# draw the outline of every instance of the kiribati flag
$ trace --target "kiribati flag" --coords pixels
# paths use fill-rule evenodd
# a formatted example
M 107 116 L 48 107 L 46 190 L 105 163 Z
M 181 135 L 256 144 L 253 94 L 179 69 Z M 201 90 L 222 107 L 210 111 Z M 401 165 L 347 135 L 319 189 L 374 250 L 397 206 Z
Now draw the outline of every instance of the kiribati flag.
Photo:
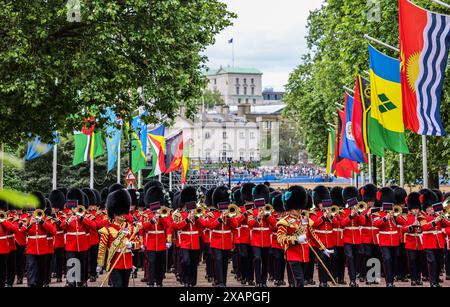
M 403 117 L 406 128 L 421 135 L 443 136 L 445 132 L 440 117 L 440 108 L 442 91 L 450 44 L 450 16 L 443 15 L 428 11 L 415 5 L 407 0 L 399 0 L 400 49 L 401 65 L 401 76 L 403 103 Z

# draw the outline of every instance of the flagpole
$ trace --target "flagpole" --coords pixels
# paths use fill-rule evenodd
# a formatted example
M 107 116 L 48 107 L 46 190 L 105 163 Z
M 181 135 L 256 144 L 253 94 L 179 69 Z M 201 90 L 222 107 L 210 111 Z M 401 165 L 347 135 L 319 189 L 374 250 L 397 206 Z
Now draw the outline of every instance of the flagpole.
M 401 152 L 400 154 L 400 162 L 399 160 L 400 166 L 400 187 L 404 188 L 404 156 Z
M 369 183 L 373 183 L 372 176 L 372 155 L 370 154 L 368 154 L 368 167 L 369 179 Z
M 170 172 L 169 175 L 169 190 L 172 191 L 172 172 Z
M 93 189 L 94 187 L 94 161 L 93 157 L 90 161 L 90 189 Z
M 141 185 L 142 181 L 141 183 L 142 170 L 139 170 L 138 173 L 138 189 L 141 188 Z
M 382 186 L 385 187 L 386 185 L 386 181 L 385 166 L 385 157 L 382 157 Z
M 365 186 L 365 182 L 364 171 L 361 171 L 361 185 L 362 187 Z
M 57 187 L 57 144 L 54 144 L 53 149 L 53 160 L 52 167 L 53 165 L 52 183 L 52 188 L 54 191 Z
M 425 135 L 422 135 L 422 151 L 423 169 L 423 188 L 428 188 L 428 176 L 427 157 L 427 140 Z
M 235 63 L 234 48 L 234 39 L 233 37 L 232 44 L 232 66 L 234 69 Z
M 158 181 L 161 182 L 162 182 L 162 177 L 161 172 L 158 176 Z
M 365 33 L 364 38 L 365 38 L 372 41 L 377 43 L 381 45 L 394 51 L 398 52 L 400 51 L 399 49 L 395 47 L 385 43 L 366 34 Z
M 439 0 L 429 0 L 435 3 L 439 4 L 447 8 L 450 8 L 450 5 Z
M 121 149 L 120 151 L 121 145 L 121 141 L 120 139 L 118 144 L 117 161 L 117 183 L 119 183 L 120 185 L 121 179 Z

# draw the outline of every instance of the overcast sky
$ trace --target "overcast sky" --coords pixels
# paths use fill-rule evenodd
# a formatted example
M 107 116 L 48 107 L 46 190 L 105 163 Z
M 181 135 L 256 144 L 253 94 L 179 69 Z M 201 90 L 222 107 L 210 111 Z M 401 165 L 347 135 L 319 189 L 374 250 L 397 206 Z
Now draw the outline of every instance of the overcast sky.
M 234 25 L 226 29 L 217 36 L 216 44 L 207 49 L 206 54 L 209 58 L 209 67 L 214 69 L 223 66 L 232 66 L 232 48 L 228 40 L 234 37 L 235 59 L 235 66 L 258 68 L 263 72 L 263 87 L 271 86 L 281 91 L 287 82 L 290 72 L 300 63 L 301 55 L 306 52 L 306 27 L 309 11 L 321 7 L 322 0 L 221 0 L 228 5 L 230 11 L 235 12 L 238 16 L 234 21 Z

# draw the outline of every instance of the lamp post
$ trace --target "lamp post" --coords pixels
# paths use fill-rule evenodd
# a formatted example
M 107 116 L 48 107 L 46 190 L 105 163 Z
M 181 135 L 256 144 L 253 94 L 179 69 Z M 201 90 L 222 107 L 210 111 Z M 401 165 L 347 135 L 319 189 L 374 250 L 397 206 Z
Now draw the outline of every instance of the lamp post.
M 230 190 L 231 188 L 231 167 L 232 157 L 228 157 L 227 159 L 228 165 L 228 186 Z

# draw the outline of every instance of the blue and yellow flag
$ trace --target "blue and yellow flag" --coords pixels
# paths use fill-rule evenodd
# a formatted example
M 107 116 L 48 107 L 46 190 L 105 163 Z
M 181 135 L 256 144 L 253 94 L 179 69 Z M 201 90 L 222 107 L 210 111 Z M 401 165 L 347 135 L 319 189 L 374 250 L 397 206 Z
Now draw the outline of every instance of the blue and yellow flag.
M 404 133 L 404 128 L 402 108 L 402 94 L 400 80 L 400 61 L 390 57 L 380 52 L 369 44 L 370 66 L 371 96 L 371 109 L 369 119 L 368 130 L 369 146 L 372 153 L 378 156 L 384 156 L 384 151 L 387 149 L 395 152 L 407 154 L 409 153 Z

